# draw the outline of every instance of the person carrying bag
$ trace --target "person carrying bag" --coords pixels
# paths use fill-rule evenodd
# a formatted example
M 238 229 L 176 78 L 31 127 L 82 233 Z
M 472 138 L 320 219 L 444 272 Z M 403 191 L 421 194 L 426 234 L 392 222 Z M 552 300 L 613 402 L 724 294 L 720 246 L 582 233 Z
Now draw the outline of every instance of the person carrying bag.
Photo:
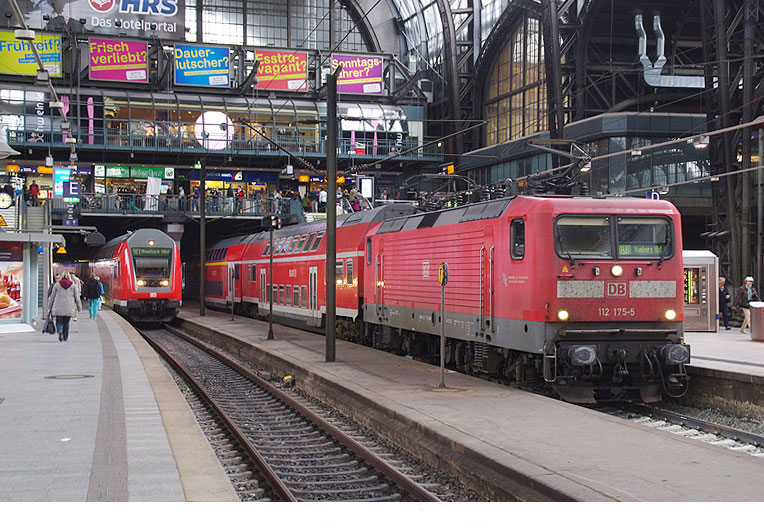
M 90 278 L 86 281 L 84 292 L 85 296 L 88 300 L 89 317 L 92 319 L 96 319 L 101 295 L 101 290 L 100 283 L 97 279 L 95 273 L 91 273 Z
M 69 324 L 71 317 L 75 316 L 81 309 L 79 294 L 73 284 L 68 273 L 64 273 L 63 278 L 54 285 L 49 302 L 51 309 L 51 313 L 56 319 L 56 327 L 59 341 L 67 341 L 69 333 Z

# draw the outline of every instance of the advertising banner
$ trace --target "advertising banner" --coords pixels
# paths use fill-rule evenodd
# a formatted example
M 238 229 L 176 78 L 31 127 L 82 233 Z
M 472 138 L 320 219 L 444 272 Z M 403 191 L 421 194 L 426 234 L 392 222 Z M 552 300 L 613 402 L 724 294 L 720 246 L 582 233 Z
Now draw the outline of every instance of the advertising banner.
M 216 47 L 175 44 L 174 49 L 174 68 L 175 76 L 174 81 L 175 85 L 189 85 L 219 87 L 228 88 L 230 84 L 229 69 L 229 47 Z
M 89 53 L 90 57 L 89 70 L 89 76 L 91 80 L 125 81 L 132 82 L 148 82 L 148 44 L 144 42 L 90 38 L 89 43 Z
M 37 33 L 34 42 L 16 40 L 13 30 L 0 30 L 0 73 L 9 74 L 37 76 L 38 66 L 32 48 L 32 44 L 36 48 L 43 63 L 44 69 L 49 72 L 52 77 L 61 77 L 61 36 Z
M 334 54 L 331 60 L 331 70 L 335 71 L 338 66 L 342 66 L 342 70 L 337 81 L 337 92 L 349 94 L 381 95 L 383 91 L 382 75 L 383 71 L 383 61 L 382 57 L 371 56 L 341 55 Z
M 97 34 L 114 36 L 118 33 L 133 37 L 183 40 L 185 36 L 185 2 L 181 0 L 16 0 L 28 26 L 60 33 L 82 33 L 86 30 Z
M 20 318 L 22 315 L 22 289 L 23 267 L 23 248 L 21 242 L 0 242 L 0 319 L 13 318 Z
M 258 80 L 257 89 L 270 90 L 281 90 L 301 92 L 307 92 L 307 76 L 308 72 L 307 63 L 308 56 L 307 52 L 264 50 L 258 48 L 255 52 L 256 58 L 259 62 L 258 72 L 257 76 Z

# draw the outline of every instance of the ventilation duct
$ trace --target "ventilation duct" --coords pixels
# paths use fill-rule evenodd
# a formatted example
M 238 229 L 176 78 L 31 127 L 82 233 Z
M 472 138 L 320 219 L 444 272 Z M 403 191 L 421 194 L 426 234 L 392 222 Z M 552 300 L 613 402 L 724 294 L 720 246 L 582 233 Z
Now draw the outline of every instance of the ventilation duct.
M 653 28 L 656 36 L 657 53 L 658 57 L 654 65 L 650 60 L 647 54 L 647 37 L 643 23 L 643 15 L 639 12 L 635 17 L 635 25 L 639 40 L 639 59 L 644 68 L 644 77 L 647 84 L 654 87 L 687 88 L 694 88 L 701 89 L 705 88 L 705 80 L 703 76 L 662 75 L 661 72 L 667 61 L 665 55 L 665 35 L 662 29 L 659 15 L 653 15 Z

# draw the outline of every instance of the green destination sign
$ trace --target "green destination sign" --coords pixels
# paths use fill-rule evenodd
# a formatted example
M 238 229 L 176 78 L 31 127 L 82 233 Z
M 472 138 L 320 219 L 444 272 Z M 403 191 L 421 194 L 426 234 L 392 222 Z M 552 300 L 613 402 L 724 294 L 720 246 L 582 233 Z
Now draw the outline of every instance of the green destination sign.
M 171 248 L 144 248 L 136 247 L 131 249 L 134 256 L 171 256 Z
M 619 256 L 660 256 L 663 252 L 663 244 L 619 244 L 618 248 L 619 252 Z

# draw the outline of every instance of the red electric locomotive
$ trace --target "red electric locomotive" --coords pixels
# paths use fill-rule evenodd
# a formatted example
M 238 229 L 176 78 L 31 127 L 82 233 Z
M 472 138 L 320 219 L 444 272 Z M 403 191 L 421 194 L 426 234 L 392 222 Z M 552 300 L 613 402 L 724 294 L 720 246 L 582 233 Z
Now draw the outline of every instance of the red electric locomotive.
M 109 241 L 95 253 L 89 264 L 90 271 L 99 276 L 104 288 L 105 304 L 131 320 L 137 322 L 168 322 L 175 318 L 182 303 L 181 263 L 177 243 L 161 230 L 148 228 L 134 231 Z
M 663 392 L 678 394 L 687 388 L 684 364 L 689 362 L 690 348 L 683 344 L 683 313 L 680 220 L 677 210 L 668 202 L 628 198 L 596 198 L 549 196 L 518 196 L 429 213 L 414 213 L 388 207 L 338 217 L 337 238 L 337 308 L 338 336 L 433 361 L 439 356 L 440 298 L 437 270 L 441 261 L 449 265 L 449 279 L 445 293 L 445 324 L 447 361 L 463 371 L 505 378 L 527 387 L 548 387 L 567 400 L 578 402 L 628 398 L 657 401 Z M 313 223 L 277 231 L 274 243 L 274 280 L 268 282 L 268 233 L 223 241 L 208 253 L 207 303 L 231 304 L 230 286 L 234 286 L 234 304 L 242 304 L 254 315 L 267 315 L 270 293 L 274 301 L 274 315 L 308 326 L 320 327 L 325 310 L 325 266 L 324 223 Z

